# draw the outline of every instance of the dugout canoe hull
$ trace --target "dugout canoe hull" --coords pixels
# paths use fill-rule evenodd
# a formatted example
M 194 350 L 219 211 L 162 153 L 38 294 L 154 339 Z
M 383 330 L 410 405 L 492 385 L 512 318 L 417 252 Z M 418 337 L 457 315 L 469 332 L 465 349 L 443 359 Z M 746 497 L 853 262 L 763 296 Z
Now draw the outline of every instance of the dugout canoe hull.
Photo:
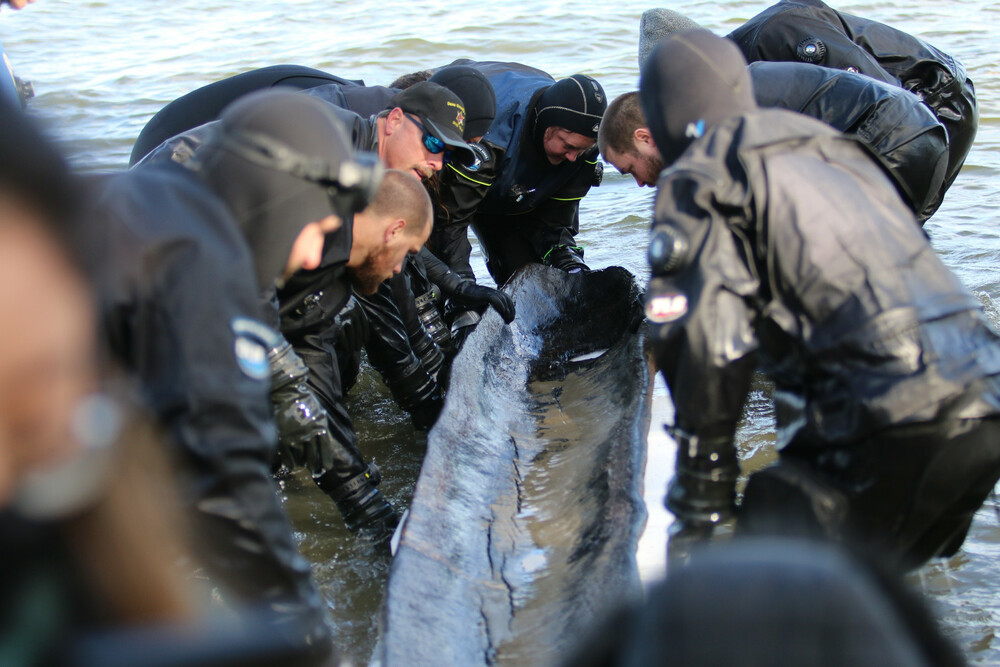
M 641 592 L 635 554 L 646 514 L 641 494 L 654 371 L 637 324 L 643 320 L 638 287 L 630 272 L 617 267 L 574 276 L 535 264 L 515 276 L 506 289 L 516 301 L 517 319 L 509 326 L 490 310 L 455 359 L 445 408 L 428 438 L 428 448 L 390 574 L 382 615 L 382 636 L 374 658 L 380 665 L 550 665 L 567 656 L 596 619 Z

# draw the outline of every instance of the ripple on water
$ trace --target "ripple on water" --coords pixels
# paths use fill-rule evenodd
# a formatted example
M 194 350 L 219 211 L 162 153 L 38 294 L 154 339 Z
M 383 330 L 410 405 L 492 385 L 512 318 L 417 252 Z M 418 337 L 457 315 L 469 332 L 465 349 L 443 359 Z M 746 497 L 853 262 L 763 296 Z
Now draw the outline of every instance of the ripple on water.
M 399 74 L 446 63 L 458 57 L 522 61 L 562 76 L 579 71 L 598 75 L 610 98 L 636 87 L 636 45 L 639 16 L 651 3 L 635 0 L 585 5 L 535 0 L 483 9 L 478 5 L 423 1 L 385 0 L 376 12 L 366 3 L 307 0 L 290 3 L 250 3 L 239 0 L 198 0 L 107 2 L 80 0 L 44 0 L 20 12 L 0 12 L 3 40 L 16 71 L 36 85 L 32 111 L 45 120 L 81 170 L 92 171 L 123 167 L 140 128 L 164 103 L 202 84 L 254 67 L 283 63 L 308 65 L 373 83 L 387 83 Z M 906 3 L 847 0 L 835 7 L 885 21 L 931 41 L 962 59 L 975 82 L 983 116 L 975 146 L 939 213 L 928 223 L 936 251 L 988 305 L 994 322 L 1000 321 L 995 305 L 1000 294 L 1000 218 L 996 185 L 1000 167 L 1000 68 L 996 66 L 995 27 L 1000 10 L 992 0 L 918 0 Z M 285 486 L 286 503 L 335 620 L 342 649 L 364 662 L 374 646 L 377 610 L 387 574 L 387 561 L 371 557 L 348 535 L 330 502 L 306 479 L 297 476 Z M 999 664 L 999 649 L 993 634 L 1000 608 L 1000 584 L 993 565 L 1000 554 L 1000 531 L 993 513 L 979 513 L 961 557 L 922 570 L 925 591 L 974 664 Z M 604 184 L 582 201 L 580 241 L 592 266 L 622 265 L 644 280 L 648 274 L 645 255 L 653 191 L 638 188 L 609 168 Z M 351 396 L 351 408 L 365 457 L 376 457 L 386 473 L 383 484 L 394 503 L 405 506 L 415 483 L 425 444 L 373 373 L 366 371 Z M 772 454 L 772 419 L 764 387 L 751 395 L 739 435 L 745 465 L 763 465 Z M 669 6 L 721 35 L 728 32 L 772 2 L 731 0 L 715 3 L 681 0 Z M 478 246 L 472 261 L 477 274 L 486 276 Z M 651 504 L 659 504 L 662 492 L 651 493 Z M 673 461 L 655 461 L 667 470 Z

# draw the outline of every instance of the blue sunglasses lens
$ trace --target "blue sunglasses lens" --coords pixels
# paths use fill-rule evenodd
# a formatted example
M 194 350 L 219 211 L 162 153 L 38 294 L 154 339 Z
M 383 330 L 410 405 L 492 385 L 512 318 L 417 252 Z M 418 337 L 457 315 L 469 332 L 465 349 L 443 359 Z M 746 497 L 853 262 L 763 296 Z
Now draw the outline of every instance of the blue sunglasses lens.
M 407 118 L 421 129 L 423 134 L 422 139 L 425 147 L 431 154 L 438 154 L 444 152 L 446 147 L 445 143 L 437 137 L 429 133 L 423 124 L 408 114 L 406 114 L 406 118 Z
M 423 136 L 423 142 L 426 149 L 433 154 L 437 154 L 443 152 L 445 149 L 445 145 L 443 141 L 436 137 L 426 132 Z

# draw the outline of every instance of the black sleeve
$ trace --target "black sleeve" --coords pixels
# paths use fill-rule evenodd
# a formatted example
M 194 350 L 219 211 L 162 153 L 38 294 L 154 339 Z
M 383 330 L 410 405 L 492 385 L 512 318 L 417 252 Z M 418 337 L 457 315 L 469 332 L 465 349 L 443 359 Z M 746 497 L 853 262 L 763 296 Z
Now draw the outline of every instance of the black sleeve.
M 501 150 L 491 145 L 472 143 L 472 147 L 475 158 L 470 164 L 448 163 L 442 173 L 438 193 L 441 205 L 436 211 L 434 227 L 426 246 L 453 270 L 465 278 L 476 279 L 470 265 L 471 245 L 468 238 L 468 228 L 475 213 L 496 176 Z
M 781 61 L 804 62 L 837 69 L 856 71 L 889 84 L 900 85 L 898 78 L 884 68 L 874 55 L 855 42 L 836 13 L 828 7 L 812 7 L 799 5 L 777 6 L 756 16 L 729 35 L 741 50 L 748 61 Z
M 450 294 L 459 286 L 464 279 L 461 275 L 452 270 L 442 261 L 426 248 L 422 248 L 419 254 L 419 258 L 422 262 L 428 279 L 440 288 L 444 294 Z
M 554 249 L 561 247 L 577 247 L 575 237 L 579 230 L 579 208 L 580 202 L 593 186 L 599 185 L 604 171 L 596 147 L 578 157 L 581 166 L 570 180 L 545 200 L 529 216 L 530 224 L 527 230 L 528 239 L 539 261 L 543 261 L 547 254 Z M 582 257 L 582 248 L 578 252 Z
M 756 364 L 757 338 L 752 326 L 753 317 L 747 301 L 758 290 L 758 283 L 725 219 L 709 205 L 699 203 L 712 200 L 706 193 L 713 185 L 707 175 L 680 173 L 660 185 L 655 209 L 654 234 L 661 226 L 687 240 L 688 251 L 672 272 L 655 271 L 647 292 L 647 317 L 651 320 L 657 366 L 666 381 L 676 408 L 675 426 L 683 432 L 708 441 L 730 440 L 735 430 Z
M 441 390 L 435 378 L 430 375 L 412 349 L 407 326 L 403 321 L 394 300 L 392 286 L 384 281 L 374 295 L 356 295 L 370 325 L 370 335 L 365 347 L 369 360 L 379 373 L 401 407 L 412 414 L 428 402 L 439 403 L 441 399 Z M 418 320 L 414 325 L 421 326 Z

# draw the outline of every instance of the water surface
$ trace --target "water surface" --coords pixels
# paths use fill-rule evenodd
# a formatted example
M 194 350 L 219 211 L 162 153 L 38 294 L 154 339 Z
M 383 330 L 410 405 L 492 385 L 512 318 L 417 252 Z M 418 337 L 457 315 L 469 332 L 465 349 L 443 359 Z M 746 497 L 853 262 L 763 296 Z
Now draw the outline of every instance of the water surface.
M 134 139 L 147 120 L 164 104 L 198 86 L 251 68 L 283 63 L 307 65 L 374 84 L 386 84 L 398 75 L 464 57 L 520 61 L 546 70 L 558 78 L 581 71 L 599 78 L 611 98 L 636 87 L 638 19 L 649 5 L 631 0 L 585 6 L 570 2 L 466 3 L 387 0 L 377 4 L 311 0 L 260 3 L 237 0 L 41 0 L 22 12 L 0 11 L 0 36 L 19 75 L 33 82 L 37 95 L 30 107 L 47 122 L 81 171 L 124 169 Z M 995 323 L 1000 317 L 1000 230 L 996 186 L 1000 172 L 1000 67 L 996 63 L 996 26 L 1000 25 L 1000 6 L 992 0 L 915 0 L 905 3 L 869 1 L 835 3 L 839 9 L 886 22 L 924 38 L 964 61 L 975 82 L 981 107 L 981 125 L 974 149 L 937 215 L 925 225 L 936 249 L 985 305 Z M 283 492 L 304 552 L 311 560 L 335 621 L 344 651 L 364 661 L 374 645 L 379 607 L 389 560 L 350 538 L 332 504 L 302 476 L 285 481 Z M 1000 614 L 1000 581 L 994 568 L 1000 547 L 1000 525 L 993 500 L 980 512 L 962 552 L 950 561 L 924 567 L 913 580 L 929 596 L 948 630 L 976 664 L 1000 664 L 1000 642 L 993 636 Z M 622 265 L 645 279 L 645 249 L 652 194 L 607 167 L 603 184 L 582 201 L 580 241 L 592 266 Z M 377 377 L 367 370 L 349 400 L 365 455 L 377 458 L 385 474 L 384 488 L 395 504 L 405 506 L 416 480 L 425 442 L 395 405 Z M 666 515 L 660 503 L 674 453 L 653 419 L 648 456 L 646 496 L 650 517 L 640 559 L 649 573 L 661 571 Z M 770 461 L 773 421 L 765 383 L 754 388 L 739 435 L 743 455 L 752 469 Z M 703 2 L 676 0 L 668 5 L 722 35 L 772 3 L 768 2 Z M 661 383 L 657 392 L 657 416 L 670 418 L 669 400 Z M 473 260 L 478 275 L 486 277 L 478 251 Z

